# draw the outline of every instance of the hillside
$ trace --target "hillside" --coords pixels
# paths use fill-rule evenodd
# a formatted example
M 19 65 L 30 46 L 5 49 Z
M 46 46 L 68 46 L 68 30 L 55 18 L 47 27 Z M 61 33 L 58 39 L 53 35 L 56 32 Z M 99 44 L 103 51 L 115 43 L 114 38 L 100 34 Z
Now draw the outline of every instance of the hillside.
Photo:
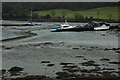
M 109 18 L 117 20 L 118 18 L 118 7 L 104 7 L 100 8 L 96 8 L 88 10 L 80 11 L 74 11 L 67 9 L 56 9 L 52 10 L 38 11 L 33 12 L 36 13 L 42 16 L 44 16 L 48 14 L 51 15 L 54 13 L 55 18 L 56 17 L 59 17 L 65 15 L 66 18 L 74 18 L 74 16 L 78 14 L 83 16 L 86 17 L 95 17 L 96 18 L 97 17 L 101 19 L 109 19 Z
M 97 8 L 89 10 L 82 11 L 78 11 L 78 13 L 82 14 L 80 15 L 91 17 L 89 16 L 97 17 L 98 13 L 99 14 L 99 18 L 104 19 L 108 19 L 111 15 L 111 19 L 113 19 L 117 20 L 118 18 L 118 7 L 105 7 L 101 8 Z
M 117 8 L 115 6 L 118 6 L 120 4 L 117 2 L 3 2 L 2 5 L 2 19 L 7 20 L 27 20 L 31 19 L 31 9 L 34 13 L 38 13 L 37 14 L 33 14 L 33 20 L 40 21 L 55 21 L 53 20 L 54 18 L 55 20 L 56 16 L 58 21 L 62 21 L 60 19 L 68 18 L 66 19 L 71 18 L 68 20 L 74 21 L 83 20 L 83 15 L 86 19 L 86 15 L 87 17 L 96 17 L 98 15 L 99 18 L 103 18 L 107 19 L 108 18 L 113 19 L 117 19 L 117 16 L 114 15 L 117 13 Z M 102 11 L 97 11 L 99 10 L 98 8 L 102 9 L 100 10 Z M 106 7 L 110 6 L 109 7 L 109 8 Z M 113 9 L 114 7 L 116 8 L 114 9 Z M 104 9 L 105 7 L 106 9 L 106 10 Z M 89 18 L 91 19 L 93 18 Z

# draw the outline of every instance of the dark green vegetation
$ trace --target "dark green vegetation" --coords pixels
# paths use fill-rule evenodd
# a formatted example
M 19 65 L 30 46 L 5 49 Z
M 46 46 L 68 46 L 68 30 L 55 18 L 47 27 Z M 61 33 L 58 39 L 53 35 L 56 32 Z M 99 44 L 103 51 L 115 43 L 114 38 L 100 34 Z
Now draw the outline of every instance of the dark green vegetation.
M 90 17 L 102 19 L 111 19 L 118 20 L 118 7 L 103 7 L 101 8 L 96 8 L 88 10 L 78 11 L 74 11 L 66 9 L 57 9 L 53 10 L 39 11 L 35 11 L 34 13 L 38 14 L 40 17 L 40 15 L 43 16 L 49 15 L 49 16 L 57 18 L 63 17 L 68 18 L 75 18 L 75 19 L 79 18 L 77 19 L 82 18 L 90 18 Z
M 16 20 L 30 20 L 31 18 L 35 21 L 64 21 L 62 20 L 67 19 L 69 21 L 79 21 L 83 22 L 84 21 L 97 20 L 95 19 L 99 20 L 112 21 L 118 21 L 118 2 L 18 2 L 20 3 L 14 2 L 4 2 L 2 5 L 3 11 L 2 15 L 3 19 Z M 31 15 L 31 11 L 33 11 L 32 14 L 32 18 Z

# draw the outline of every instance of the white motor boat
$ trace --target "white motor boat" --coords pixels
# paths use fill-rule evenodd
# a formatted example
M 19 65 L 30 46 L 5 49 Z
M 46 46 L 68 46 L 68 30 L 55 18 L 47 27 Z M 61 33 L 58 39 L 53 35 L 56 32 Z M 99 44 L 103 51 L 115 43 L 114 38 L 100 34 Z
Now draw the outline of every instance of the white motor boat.
M 106 30 L 110 29 L 110 25 L 106 24 L 102 24 L 99 26 L 94 28 L 94 30 Z
M 62 23 L 60 27 L 57 27 L 51 28 L 52 33 L 54 31 L 59 31 L 72 29 L 78 27 L 76 26 L 72 26 L 68 24 L 66 20 L 65 19 L 65 23 L 63 25 Z

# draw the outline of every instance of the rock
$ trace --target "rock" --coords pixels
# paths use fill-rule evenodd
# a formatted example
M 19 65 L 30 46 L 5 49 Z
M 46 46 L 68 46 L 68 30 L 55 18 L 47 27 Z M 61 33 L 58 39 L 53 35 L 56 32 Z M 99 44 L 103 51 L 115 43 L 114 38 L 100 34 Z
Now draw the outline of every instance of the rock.
M 89 48 L 93 49 L 97 49 L 99 47 L 92 46 Z
M 74 65 L 70 65 L 68 66 L 64 66 L 61 68 L 76 68 L 78 66 Z
M 111 72 L 105 71 L 101 73 L 103 76 L 104 77 L 111 77 Z
M 41 63 L 50 63 L 50 61 L 41 61 Z
M 87 60 L 85 57 L 83 60 Z
M 101 66 L 99 64 L 95 64 L 95 61 L 89 61 L 87 62 L 80 63 L 84 66 Z
M 7 70 L 6 69 L 1 69 L 3 70 L 0 70 L 1 73 L 2 71 L 2 74 L 5 74 Z
M 80 55 L 76 56 L 78 58 L 84 58 L 84 56 L 78 56 Z
M 99 60 L 103 61 L 110 61 L 110 59 L 106 58 L 103 58 Z
M 92 51 L 94 49 L 91 48 L 87 48 L 88 51 Z
M 12 49 L 14 47 L 5 47 L 5 49 Z
M 17 76 L 21 74 L 21 71 L 23 71 L 23 68 L 19 67 L 15 67 L 17 66 L 13 67 L 7 71 L 9 71 L 10 72 L 10 76 Z
M 120 51 L 116 51 L 116 53 L 120 53 Z
M 64 45 L 64 42 L 59 42 L 59 45 Z
M 98 64 L 93 64 L 93 66 L 101 66 Z
M 86 69 L 82 69 L 80 70 L 81 72 L 90 73 L 90 71 Z
M 120 62 L 108 62 L 111 64 L 120 64 Z
M 74 49 L 80 49 L 76 47 L 73 47 L 75 48 L 71 48 Z
M 106 48 L 103 50 L 112 50 L 107 48 Z
M 50 42 L 45 42 L 44 44 L 48 45 L 52 45 L 54 43 Z
M 97 71 L 101 70 L 101 68 L 99 67 L 95 67 L 96 72 Z
M 7 71 L 11 72 L 18 72 L 23 71 L 23 68 L 15 66 L 13 67 Z
M 96 67 L 93 69 L 88 70 L 86 69 L 82 69 L 79 71 L 86 73 L 94 73 L 101 70 L 101 68 L 100 67 Z
M 73 68 L 69 67 L 63 67 L 62 70 L 65 71 L 72 72 L 76 72 L 80 71 L 80 69 L 76 67 Z
M 55 78 L 60 79 L 67 79 L 72 77 L 73 76 L 69 73 L 65 72 L 57 72 L 56 75 L 59 75 Z
M 47 66 L 51 67 L 55 65 L 56 64 L 47 64 Z
M 86 62 L 80 63 L 84 66 L 92 66 L 94 63 L 94 61 L 87 61 L 89 62 Z
M 104 68 L 101 70 L 116 70 L 113 68 Z
M 86 48 L 84 47 L 82 47 L 82 50 L 86 50 Z
M 15 78 L 14 80 L 55 80 L 53 79 L 52 79 L 44 75 L 30 75 L 28 76 Z
M 75 63 L 60 63 L 60 65 L 64 65 L 73 64 Z
M 111 50 L 119 50 L 119 48 L 114 48 Z
M 105 34 L 101 34 L 101 36 L 105 36 Z

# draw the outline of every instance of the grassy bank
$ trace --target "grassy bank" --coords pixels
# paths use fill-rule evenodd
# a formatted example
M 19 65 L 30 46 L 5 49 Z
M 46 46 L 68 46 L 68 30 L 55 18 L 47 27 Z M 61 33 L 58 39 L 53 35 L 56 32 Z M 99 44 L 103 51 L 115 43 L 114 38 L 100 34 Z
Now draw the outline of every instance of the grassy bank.
M 65 18 L 74 18 L 76 14 L 77 15 L 81 15 L 85 18 L 86 17 L 90 18 L 91 17 L 102 19 L 109 19 L 118 20 L 118 7 L 103 7 L 101 8 L 97 8 L 88 10 L 80 11 L 74 11 L 66 9 L 56 9 L 52 10 L 38 11 L 33 12 L 36 13 L 40 15 L 40 16 L 44 16 L 49 14 L 50 15 L 54 14 L 54 17 L 60 17 L 65 16 Z

